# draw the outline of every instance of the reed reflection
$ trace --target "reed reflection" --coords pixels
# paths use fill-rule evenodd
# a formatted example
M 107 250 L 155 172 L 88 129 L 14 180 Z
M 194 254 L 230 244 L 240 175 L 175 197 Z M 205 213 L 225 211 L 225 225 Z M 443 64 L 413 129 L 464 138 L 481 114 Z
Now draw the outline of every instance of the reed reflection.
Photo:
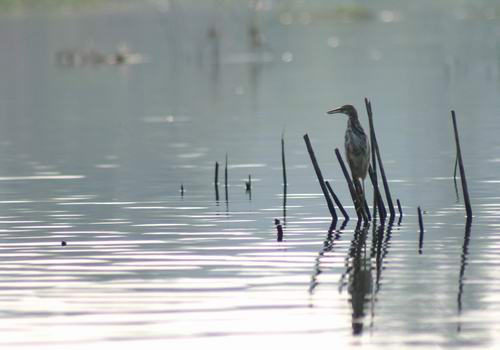
M 457 311 L 459 316 L 461 315 L 463 307 L 462 300 L 464 289 L 464 282 L 465 272 L 467 264 L 468 255 L 469 253 L 468 249 L 470 241 L 471 231 L 472 218 L 468 218 L 466 222 L 465 229 L 464 239 L 462 248 L 460 269 L 458 283 L 457 306 Z M 459 317 L 457 328 L 457 332 L 461 332 L 461 322 Z
M 336 241 L 340 239 L 341 235 L 341 231 L 335 231 L 337 222 L 335 219 L 331 224 L 326 238 L 324 242 L 323 241 L 323 246 L 319 252 L 315 260 L 314 270 L 312 275 L 309 289 L 309 293 L 312 295 L 319 284 L 318 280 L 318 276 L 323 272 L 321 268 L 321 258 L 327 253 L 331 252 L 333 249 Z

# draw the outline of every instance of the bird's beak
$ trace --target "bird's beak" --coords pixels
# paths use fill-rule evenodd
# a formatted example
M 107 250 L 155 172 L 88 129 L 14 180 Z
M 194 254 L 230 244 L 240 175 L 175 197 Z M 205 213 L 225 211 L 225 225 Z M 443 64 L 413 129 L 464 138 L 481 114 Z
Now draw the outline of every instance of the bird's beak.
M 343 113 L 341 106 L 340 108 L 338 108 L 331 110 L 326 113 L 331 114 Z

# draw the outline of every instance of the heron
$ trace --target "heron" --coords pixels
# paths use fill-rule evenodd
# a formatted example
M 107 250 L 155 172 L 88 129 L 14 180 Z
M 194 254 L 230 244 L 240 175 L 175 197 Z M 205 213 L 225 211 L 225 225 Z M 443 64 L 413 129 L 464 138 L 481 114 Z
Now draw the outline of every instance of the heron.
M 329 114 L 343 114 L 348 116 L 347 128 L 345 134 L 345 152 L 347 160 L 356 189 L 362 201 L 359 206 L 363 207 L 364 199 L 364 192 L 365 188 L 364 181 L 367 175 L 370 159 L 370 147 L 367 135 L 365 133 L 359 120 L 357 112 L 354 106 L 348 104 L 339 108 L 333 109 L 327 112 Z M 359 179 L 362 183 L 362 191 L 360 187 Z

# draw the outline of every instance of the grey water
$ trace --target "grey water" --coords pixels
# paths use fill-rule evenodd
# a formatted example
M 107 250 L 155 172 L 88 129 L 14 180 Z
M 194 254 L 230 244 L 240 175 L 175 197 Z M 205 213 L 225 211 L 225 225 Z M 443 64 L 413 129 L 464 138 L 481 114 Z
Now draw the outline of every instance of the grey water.
M 495 348 L 500 341 L 500 187 L 500 86 L 500 9 L 495 1 L 345 2 L 257 1 L 219 2 L 175 1 L 171 0 L 58 10 L 1 14 L 0 28 L 0 347 L 14 349 L 136 348 L 253 347 L 274 344 L 293 347 L 332 343 L 339 348 Z M 301 136 L 308 132 L 324 174 L 351 215 L 355 216 L 345 181 L 332 151 L 342 149 L 346 119 L 325 115 L 329 108 L 351 102 L 358 108 L 363 126 L 368 127 L 363 98 L 372 100 L 376 130 L 393 198 L 400 198 L 404 214 L 402 221 L 357 231 L 355 219 L 334 228 Z M 133 64 L 58 64 L 56 57 L 61 50 L 94 50 L 108 54 L 125 45 L 143 58 Z M 453 180 L 455 154 L 450 109 L 456 111 L 474 218 L 470 228 L 466 227 L 461 189 L 456 193 Z M 288 182 L 284 208 L 280 136 L 284 135 Z M 420 254 L 417 206 L 422 206 L 425 232 Z M 285 242 L 276 242 L 275 218 L 282 222 Z M 220 162 L 218 201 L 214 189 L 214 162 Z M 227 201 L 224 183 L 225 154 L 228 158 Z M 249 173 L 252 178 L 251 195 L 244 190 Z

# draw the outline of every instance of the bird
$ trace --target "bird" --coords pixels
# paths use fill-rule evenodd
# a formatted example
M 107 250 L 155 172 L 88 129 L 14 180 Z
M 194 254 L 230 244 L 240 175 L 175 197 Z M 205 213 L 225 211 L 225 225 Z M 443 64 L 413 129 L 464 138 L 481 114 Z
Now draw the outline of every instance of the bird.
M 348 104 L 341 107 L 333 109 L 327 112 L 329 114 L 343 114 L 348 116 L 347 128 L 345 134 L 345 152 L 347 160 L 356 189 L 359 192 L 361 189 L 358 189 L 360 180 L 362 181 L 362 193 L 357 194 L 364 200 L 364 181 L 367 175 L 370 161 L 370 147 L 368 139 L 359 120 L 357 112 L 353 105 Z

